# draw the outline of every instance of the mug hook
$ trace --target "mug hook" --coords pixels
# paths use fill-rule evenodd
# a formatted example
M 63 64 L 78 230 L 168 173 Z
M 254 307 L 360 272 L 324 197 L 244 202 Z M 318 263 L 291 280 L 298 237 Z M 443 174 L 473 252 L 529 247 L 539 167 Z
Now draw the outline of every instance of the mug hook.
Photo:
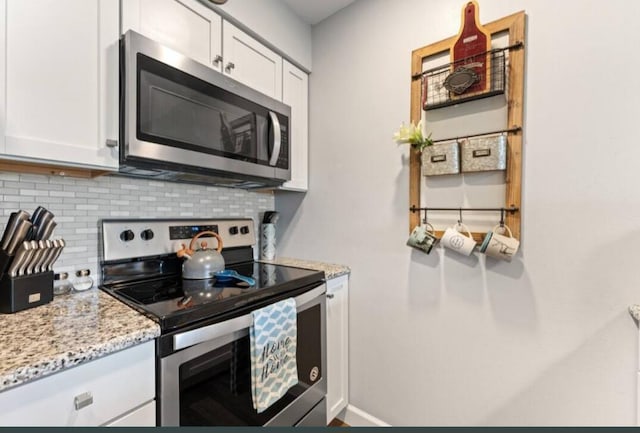
M 505 209 L 503 208 L 501 208 L 501 212 L 500 227 L 504 227 L 504 217 Z
M 426 208 L 424 209 L 424 213 L 423 224 L 426 225 L 427 223 L 427 217 L 428 209 Z
M 458 223 L 461 224 L 462 224 L 462 208 L 459 208 L 459 218 Z

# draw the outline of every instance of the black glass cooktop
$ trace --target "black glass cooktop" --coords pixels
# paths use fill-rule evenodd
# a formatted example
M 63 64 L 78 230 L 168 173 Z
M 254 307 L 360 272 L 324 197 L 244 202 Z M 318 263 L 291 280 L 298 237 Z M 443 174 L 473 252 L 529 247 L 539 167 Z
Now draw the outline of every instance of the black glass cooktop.
M 232 279 L 221 282 L 214 279 L 200 280 L 184 280 L 178 275 L 112 285 L 102 289 L 149 316 L 160 324 L 163 332 L 205 320 L 210 321 L 219 316 L 224 316 L 234 311 L 262 303 L 271 298 L 279 297 L 312 285 L 316 285 L 324 279 L 324 272 L 256 262 L 249 262 L 229 266 L 225 269 L 236 271 L 241 275 L 253 278 L 257 284 L 251 286 L 240 280 Z

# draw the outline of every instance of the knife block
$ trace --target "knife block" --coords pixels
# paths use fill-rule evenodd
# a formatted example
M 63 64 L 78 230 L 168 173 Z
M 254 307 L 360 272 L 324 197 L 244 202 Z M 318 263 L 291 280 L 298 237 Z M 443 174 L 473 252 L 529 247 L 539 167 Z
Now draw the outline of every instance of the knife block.
M 46 304 L 52 301 L 53 297 L 53 281 L 54 271 L 48 271 L 35 274 L 19 276 L 12 278 L 5 274 L 0 280 L 0 313 L 13 313 Z
M 0 277 L 4 278 L 5 274 L 5 273 L 8 269 L 14 257 L 7 254 L 4 250 L 0 250 Z

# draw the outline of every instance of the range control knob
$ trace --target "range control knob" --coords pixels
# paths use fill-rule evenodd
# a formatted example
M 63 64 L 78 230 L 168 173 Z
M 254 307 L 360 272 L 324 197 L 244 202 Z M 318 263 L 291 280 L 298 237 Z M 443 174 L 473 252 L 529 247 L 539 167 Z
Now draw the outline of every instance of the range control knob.
M 154 233 L 151 229 L 147 229 L 143 231 L 142 231 L 140 235 L 143 240 L 148 241 L 154 238 Z
M 229 232 L 231 235 L 235 235 L 238 234 L 238 230 L 239 231 L 237 226 L 233 226 L 229 228 Z
M 241 234 L 248 234 L 249 232 L 250 231 L 248 226 L 244 226 L 240 228 L 240 230 Z
M 122 231 L 120 234 L 120 239 L 125 242 L 128 242 L 133 240 L 135 236 L 133 231 L 129 229 L 129 230 Z

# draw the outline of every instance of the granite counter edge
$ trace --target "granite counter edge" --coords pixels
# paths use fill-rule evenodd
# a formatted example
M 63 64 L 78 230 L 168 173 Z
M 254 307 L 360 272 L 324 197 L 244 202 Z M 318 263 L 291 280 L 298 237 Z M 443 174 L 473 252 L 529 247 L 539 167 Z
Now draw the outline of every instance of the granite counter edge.
M 50 375 L 97 359 L 122 350 L 127 349 L 154 339 L 160 335 L 160 330 L 158 325 L 130 332 L 125 335 L 116 336 L 108 341 L 96 346 L 89 346 L 75 351 L 71 351 L 56 355 L 45 361 L 29 365 L 24 365 L 13 370 L 13 372 L 0 376 L 0 392 L 46 377 Z
M 271 260 L 259 260 L 259 262 L 300 268 L 320 271 L 324 271 L 327 279 L 331 279 L 339 277 L 343 275 L 349 275 L 351 271 L 349 267 L 344 265 L 308 260 L 282 257 L 284 258 L 278 258 Z

